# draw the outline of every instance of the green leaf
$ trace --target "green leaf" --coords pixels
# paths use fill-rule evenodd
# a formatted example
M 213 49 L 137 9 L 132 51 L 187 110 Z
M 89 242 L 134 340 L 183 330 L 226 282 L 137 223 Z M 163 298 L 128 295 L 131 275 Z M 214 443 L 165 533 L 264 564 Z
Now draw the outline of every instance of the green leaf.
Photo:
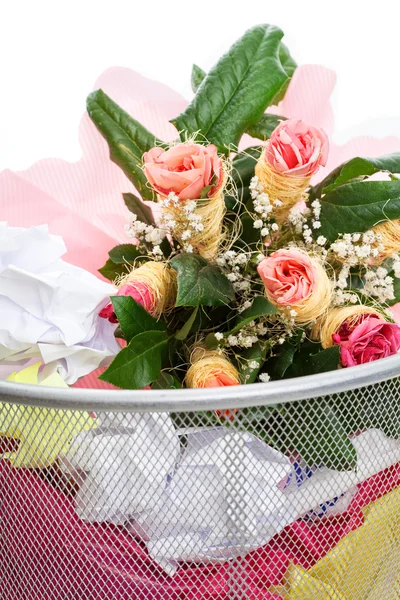
M 195 321 L 198 311 L 199 306 L 196 306 L 188 320 L 185 323 L 181 329 L 176 333 L 175 338 L 182 341 L 186 339 L 190 332 Z
M 255 166 L 262 150 L 262 147 L 250 147 L 236 155 L 232 162 L 232 187 L 233 193 L 225 195 L 225 202 L 228 209 L 233 210 L 240 213 L 244 206 L 250 198 L 249 186 L 252 178 L 254 176 Z M 239 193 L 237 195 L 235 190 Z M 238 196 L 240 201 L 238 203 Z
M 271 114 L 264 114 L 258 122 L 246 130 L 250 136 L 263 140 L 269 139 L 273 132 L 280 123 L 287 118 Z
M 111 259 L 108 259 L 104 266 L 98 270 L 105 278 L 113 282 L 119 277 L 128 273 L 128 265 L 124 264 L 119 263 L 119 264 L 114 263 Z
M 365 178 L 374 174 L 380 171 L 385 171 L 391 173 L 400 173 L 400 153 L 395 153 L 384 155 L 377 158 L 368 158 L 356 157 L 347 162 L 342 164 L 335 169 L 322 181 L 311 189 L 311 194 L 313 198 L 319 198 L 323 193 L 327 193 L 344 184 L 356 179 Z
M 90 94 L 87 99 L 87 110 L 90 117 L 109 145 L 111 160 L 118 165 L 140 193 L 144 199 L 151 200 L 155 198 L 155 194 L 151 189 L 142 170 L 142 158 L 144 153 L 160 142 L 157 138 L 119 106 L 100 89 Z
M 286 378 L 317 374 L 338 369 L 340 362 L 340 346 L 338 345 L 323 350 L 321 345 L 313 342 L 306 342 L 300 345 L 300 349 L 294 356 L 291 366 L 285 372 L 284 378 Z
M 206 76 L 206 73 L 200 67 L 195 64 L 194 64 L 192 68 L 191 79 L 191 86 L 194 93 L 196 93 L 202 82 Z
M 360 181 L 339 186 L 321 198 L 321 213 L 320 218 L 321 228 L 313 231 L 315 236 L 324 235 L 330 243 L 335 241 L 340 233 L 346 233 L 363 232 L 383 221 L 400 218 L 400 181 Z
M 115 247 L 109 252 L 109 256 L 112 262 L 116 264 L 121 264 L 132 263 L 142 254 L 134 244 L 122 244 Z
M 233 286 L 217 266 L 211 265 L 203 258 L 196 254 L 184 253 L 173 258 L 170 263 L 177 272 L 178 290 L 176 306 L 197 306 L 201 305 L 210 306 L 219 306 L 227 304 L 235 299 L 235 295 Z
M 253 301 L 252 305 L 241 313 L 238 316 L 236 324 L 230 332 L 230 334 L 234 335 L 241 329 L 256 319 L 274 314 L 278 312 L 274 305 L 263 296 L 256 296 Z
M 260 343 L 257 343 L 251 347 L 245 350 L 241 353 L 239 367 L 239 372 L 241 381 L 243 384 L 247 384 L 254 383 L 262 367 L 265 360 L 266 353 L 266 349 L 262 347 Z M 249 361 L 258 361 L 258 367 L 254 368 L 248 368 Z
M 111 299 L 120 327 L 124 335 L 124 339 L 128 342 L 137 335 L 144 332 L 155 330 L 166 331 L 166 325 L 164 322 L 157 320 L 153 317 L 144 309 L 142 305 L 137 302 L 130 296 L 114 296 Z
M 296 354 L 298 350 L 298 346 L 295 342 L 289 341 L 285 341 L 279 349 L 279 354 L 267 362 L 265 367 L 266 371 L 270 376 L 274 380 L 279 380 L 285 377 L 286 372 L 292 365 Z
M 165 371 L 162 371 L 159 377 L 152 383 L 151 388 L 154 389 L 178 389 L 182 388 L 182 384 L 177 377 Z
M 237 146 L 242 135 L 250 126 L 258 122 L 267 108 L 272 102 L 288 79 L 279 57 L 280 42 L 284 33 L 279 29 L 270 25 L 260 25 L 249 30 L 239 39 L 206 76 L 193 100 L 184 112 L 171 122 L 180 130 L 182 139 L 201 131 L 201 138 L 215 144 L 220 151 L 226 153 L 228 149 Z
M 147 224 L 148 225 L 155 225 L 153 214 L 151 208 L 148 206 L 141 200 L 133 194 L 129 193 L 124 193 L 123 196 L 124 201 L 127 207 L 130 212 L 136 215 L 138 220 Z
M 288 404 L 281 432 L 277 431 L 277 435 L 284 438 L 284 448 L 300 454 L 308 466 L 316 465 L 338 470 L 346 470 L 355 469 L 357 462 L 357 453 L 347 434 L 346 429 L 338 412 L 326 401 L 319 399 L 314 399 L 298 403 Z
M 273 100 L 272 104 L 276 105 L 283 99 L 285 95 L 291 79 L 296 68 L 297 64 L 291 56 L 288 49 L 285 44 L 281 43 L 279 51 L 279 57 L 282 66 L 286 73 L 288 77 L 286 82 L 278 93 Z
M 168 349 L 168 337 L 166 331 L 146 331 L 135 336 L 130 342 L 127 347 L 121 350 L 108 368 L 99 378 L 123 389 L 142 389 L 157 379 L 160 375 L 162 367 L 167 355 Z

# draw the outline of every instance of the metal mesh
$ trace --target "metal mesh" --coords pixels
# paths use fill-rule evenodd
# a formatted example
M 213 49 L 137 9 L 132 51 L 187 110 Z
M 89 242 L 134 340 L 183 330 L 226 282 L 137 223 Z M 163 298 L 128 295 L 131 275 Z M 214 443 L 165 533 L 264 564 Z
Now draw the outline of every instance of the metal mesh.
M 400 598 L 400 400 L 399 378 L 343 393 L 273 406 L 224 411 L 180 413 L 93 413 L 0 404 L 0 519 L 0 596 L 2 600 L 179 599 L 276 599 L 392 600 Z

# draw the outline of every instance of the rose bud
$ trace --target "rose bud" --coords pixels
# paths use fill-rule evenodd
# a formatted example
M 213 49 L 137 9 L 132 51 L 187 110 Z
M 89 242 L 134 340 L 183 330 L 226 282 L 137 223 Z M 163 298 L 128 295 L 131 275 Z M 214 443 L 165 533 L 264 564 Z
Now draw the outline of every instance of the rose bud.
M 204 188 L 211 186 L 206 195 L 211 198 L 219 191 L 224 181 L 224 175 L 222 167 L 222 162 L 217 153 L 217 148 L 213 145 L 205 146 L 193 143 L 180 143 L 166 150 L 156 146 L 144 154 L 144 171 L 148 180 L 160 197 L 165 198 L 172 192 L 181 200 L 201 199 Z
M 222 161 L 214 145 L 205 146 L 193 143 L 180 143 L 166 150 L 156 147 L 144 154 L 144 172 L 162 204 L 163 221 L 166 228 L 172 223 L 171 236 L 178 240 L 184 249 L 191 247 L 189 251 L 194 251 L 208 260 L 215 260 L 223 239 L 223 220 L 226 210 L 223 195 L 223 190 L 226 179 Z M 189 201 L 195 201 L 195 207 L 191 216 L 187 210 Z M 176 202 L 168 197 L 174 193 Z M 195 218 L 190 220 L 189 216 Z
M 161 261 L 150 261 L 133 270 L 125 277 L 121 281 L 116 296 L 130 296 L 137 302 L 143 306 L 150 314 L 156 318 L 160 317 L 162 313 L 173 307 L 175 303 L 177 287 L 176 276 L 176 271 Z M 105 318 L 114 323 L 118 322 L 111 302 L 100 311 L 99 316 Z
M 290 119 L 281 122 L 272 134 L 256 165 L 255 173 L 272 203 L 277 200 L 282 203 L 282 207 L 275 210 L 273 214 L 278 222 L 285 219 L 291 207 L 298 202 L 307 200 L 306 190 L 310 184 L 311 176 L 317 172 L 320 166 L 326 166 L 329 150 L 329 139 L 323 130 L 312 127 L 297 119 Z
M 278 250 L 263 260 L 258 266 L 257 270 L 264 284 L 266 297 L 279 309 L 285 310 L 298 324 L 304 324 L 313 321 L 326 311 L 331 301 L 332 291 L 331 283 L 322 264 L 319 259 L 310 256 L 304 251 L 293 248 Z

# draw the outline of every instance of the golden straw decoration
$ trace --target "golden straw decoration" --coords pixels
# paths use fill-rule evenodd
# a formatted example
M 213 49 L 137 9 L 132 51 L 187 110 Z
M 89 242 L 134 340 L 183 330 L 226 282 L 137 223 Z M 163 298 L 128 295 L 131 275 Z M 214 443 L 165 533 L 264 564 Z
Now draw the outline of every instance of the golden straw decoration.
M 255 174 L 267 193 L 271 202 L 278 200 L 283 203 L 282 207 L 274 209 L 273 215 L 278 223 L 285 220 L 291 208 L 299 202 L 308 200 L 308 194 L 306 191 L 310 184 L 311 177 L 298 177 L 290 175 L 278 173 L 266 160 L 266 148 L 259 158 L 255 168 Z
M 379 244 L 383 244 L 384 248 L 379 254 L 378 260 L 383 261 L 400 251 L 400 220 L 395 220 L 391 221 L 389 220 L 379 224 L 373 228 L 373 232 L 377 235 L 379 235 Z
M 149 261 L 134 269 L 128 274 L 120 280 L 119 287 L 126 284 L 141 283 L 145 284 L 151 291 L 154 297 L 154 303 L 150 312 L 156 318 L 160 317 L 162 313 L 170 309 L 175 305 L 177 290 L 177 278 L 176 271 L 163 261 Z
M 190 357 L 190 361 L 191 365 L 187 372 L 185 380 L 186 386 L 190 388 L 203 388 L 206 382 L 209 378 L 220 374 L 224 374 L 239 384 L 240 380 L 238 371 L 228 359 L 222 354 L 214 350 L 209 350 L 201 346 L 197 346 L 193 350 Z

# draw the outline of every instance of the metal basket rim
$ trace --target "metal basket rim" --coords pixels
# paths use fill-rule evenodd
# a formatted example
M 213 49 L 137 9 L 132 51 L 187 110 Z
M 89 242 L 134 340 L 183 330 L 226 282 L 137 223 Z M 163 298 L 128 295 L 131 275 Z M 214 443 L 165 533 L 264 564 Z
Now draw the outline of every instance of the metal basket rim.
M 256 383 L 238 386 L 220 388 L 164 390 L 108 390 L 72 388 L 55 388 L 0 381 L 0 402 L 49 408 L 117 412 L 147 412 L 200 411 L 229 408 L 240 408 L 273 405 L 329 395 L 374 384 L 400 375 L 400 353 L 368 364 L 319 374 L 265 383 Z

